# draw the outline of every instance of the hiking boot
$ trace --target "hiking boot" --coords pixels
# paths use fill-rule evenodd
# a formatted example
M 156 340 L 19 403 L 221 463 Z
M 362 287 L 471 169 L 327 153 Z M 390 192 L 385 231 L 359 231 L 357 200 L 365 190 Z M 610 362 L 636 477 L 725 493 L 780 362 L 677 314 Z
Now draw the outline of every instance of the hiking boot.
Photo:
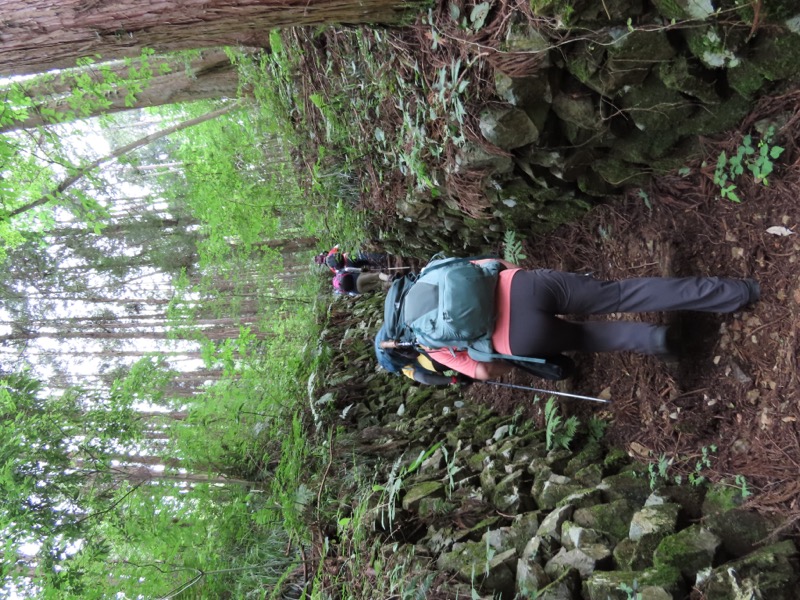
M 751 278 L 748 278 L 743 280 L 748 289 L 749 295 L 748 300 L 744 306 L 749 306 L 755 304 L 760 300 L 761 295 L 761 291 L 760 284 L 756 280 Z
M 655 355 L 664 361 L 668 363 L 676 362 L 682 353 L 684 344 L 682 338 L 679 327 L 673 326 L 666 326 L 660 328 L 657 334 Z

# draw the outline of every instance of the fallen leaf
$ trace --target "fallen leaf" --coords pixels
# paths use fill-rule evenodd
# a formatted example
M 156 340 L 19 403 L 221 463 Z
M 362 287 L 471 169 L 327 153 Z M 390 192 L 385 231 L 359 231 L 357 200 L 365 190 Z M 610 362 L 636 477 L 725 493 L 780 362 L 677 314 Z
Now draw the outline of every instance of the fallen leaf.
M 782 417 L 782 422 L 796 422 L 796 417 L 792 416 Z
M 606 387 L 606 388 L 602 390 L 598 396 L 599 399 L 606 400 L 610 400 L 611 398 L 611 389 L 610 387 Z
M 785 227 L 779 226 L 772 226 L 765 231 L 773 235 L 782 236 L 787 236 L 795 234 L 793 231 Z
M 648 457 L 650 454 L 650 450 L 637 442 L 634 441 L 629 444 L 629 447 L 632 452 L 642 457 Z

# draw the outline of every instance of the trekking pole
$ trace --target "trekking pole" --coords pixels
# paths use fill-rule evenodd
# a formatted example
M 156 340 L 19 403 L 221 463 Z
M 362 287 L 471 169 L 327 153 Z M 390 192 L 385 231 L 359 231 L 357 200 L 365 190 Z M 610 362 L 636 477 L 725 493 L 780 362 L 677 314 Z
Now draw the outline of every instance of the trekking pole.
M 594 397 L 568 393 L 542 389 L 513 384 L 504 383 L 502 382 L 489 380 L 481 382 L 482 383 L 492 384 L 498 386 L 531 391 L 554 395 L 570 398 L 592 401 L 602 403 L 611 403 L 610 400 L 606 400 Z

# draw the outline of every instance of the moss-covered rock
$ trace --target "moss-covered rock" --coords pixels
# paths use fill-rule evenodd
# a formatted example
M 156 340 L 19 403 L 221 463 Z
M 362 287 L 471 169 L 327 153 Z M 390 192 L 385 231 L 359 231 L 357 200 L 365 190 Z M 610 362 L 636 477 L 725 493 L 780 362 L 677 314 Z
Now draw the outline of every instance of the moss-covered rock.
M 739 560 L 728 563 L 715 569 L 702 588 L 706 600 L 715 600 L 748 599 L 753 597 L 768 598 L 772 600 L 792 600 L 797 598 L 797 587 L 800 576 L 798 572 L 798 552 L 792 541 L 786 541 L 762 548 Z
M 632 516 L 637 508 L 623 500 L 617 500 L 613 502 L 575 510 L 572 520 L 580 526 L 596 530 L 602 533 L 615 543 L 627 536 Z
M 666 537 L 660 542 L 653 555 L 654 566 L 658 568 L 669 567 L 679 569 L 684 576 L 691 580 L 703 569 L 712 566 L 714 560 L 721 545 L 721 540 L 712 532 L 698 525 L 693 525 L 675 534 Z
M 630 596 L 625 588 L 641 591 L 651 588 L 661 589 L 668 593 L 670 598 L 682 598 L 685 588 L 680 571 L 676 569 L 666 567 L 658 569 L 648 569 L 641 571 L 595 571 L 583 584 L 583 597 L 587 600 L 629 600 Z
M 776 530 L 780 524 L 780 519 L 748 510 L 740 509 L 734 509 L 729 511 L 716 513 L 711 515 L 705 519 L 704 524 L 722 540 L 723 548 L 726 553 L 734 557 L 740 557 L 752 552 L 760 545 L 764 544 L 769 537 L 770 533 Z

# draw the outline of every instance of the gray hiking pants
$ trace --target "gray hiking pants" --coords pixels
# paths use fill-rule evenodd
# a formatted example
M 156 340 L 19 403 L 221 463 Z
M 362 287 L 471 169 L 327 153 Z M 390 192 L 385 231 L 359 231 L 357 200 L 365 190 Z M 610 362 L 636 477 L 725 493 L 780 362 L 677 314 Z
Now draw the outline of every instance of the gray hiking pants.
M 749 302 L 750 290 L 744 280 L 711 277 L 659 278 L 638 278 L 615 281 L 600 281 L 588 276 L 549 270 L 518 271 L 512 279 L 510 307 L 510 347 L 513 354 L 524 356 L 548 355 L 568 351 L 602 352 L 611 351 L 630 351 L 647 354 L 662 354 L 666 352 L 666 327 L 639 322 L 621 321 L 599 321 L 577 322 L 561 318 L 556 315 L 586 315 L 622 312 L 643 312 L 685 310 L 724 313 L 736 311 Z

